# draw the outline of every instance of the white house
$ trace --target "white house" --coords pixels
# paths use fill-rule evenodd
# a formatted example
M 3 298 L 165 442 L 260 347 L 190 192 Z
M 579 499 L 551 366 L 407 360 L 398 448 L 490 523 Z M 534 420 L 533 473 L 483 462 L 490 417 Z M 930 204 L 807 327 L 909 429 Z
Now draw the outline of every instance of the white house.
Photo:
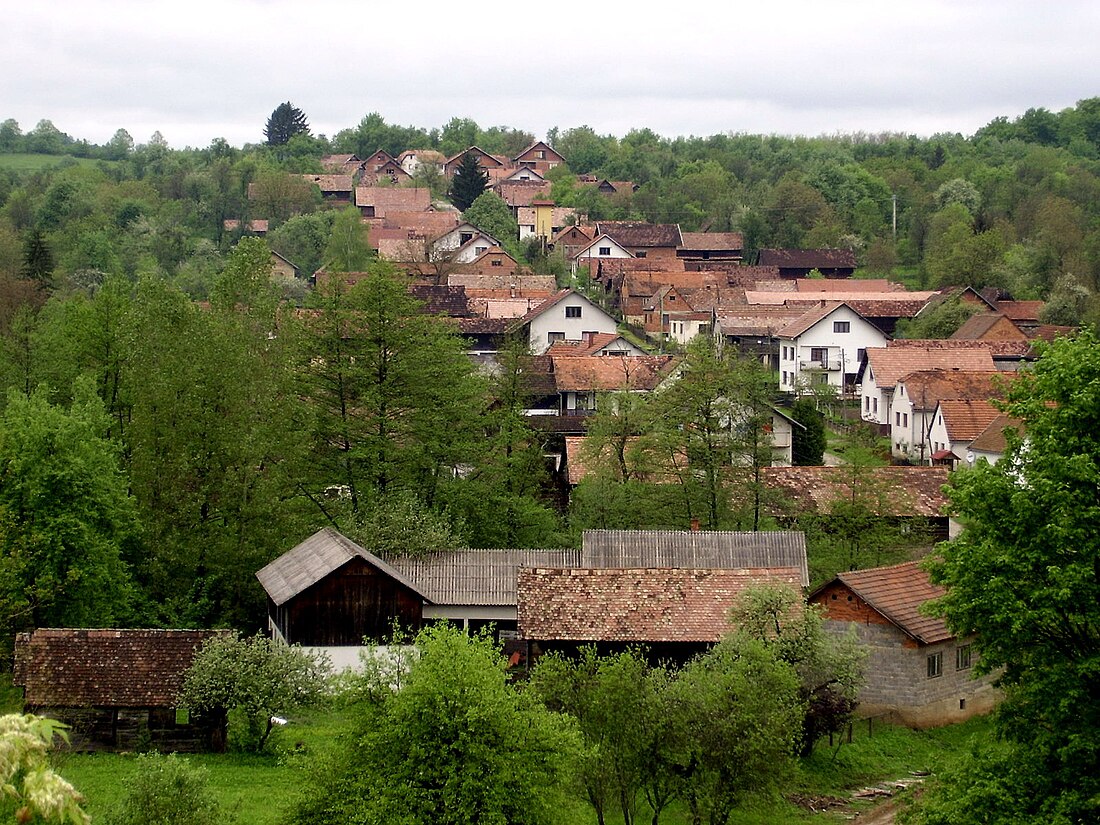
M 609 236 L 601 234 L 577 252 L 572 261 L 572 273 L 576 274 L 579 263 L 594 260 L 634 258 L 634 255 L 629 250 Z
M 866 349 L 865 361 L 860 368 L 861 418 L 866 421 L 886 425 L 892 420 L 891 406 L 897 382 L 909 374 L 924 370 L 957 368 L 961 370 L 979 372 L 995 372 L 996 368 L 989 350 L 981 347 L 969 348 L 951 348 L 912 346 L 888 346 L 880 348 L 874 347 Z
M 968 454 L 963 458 L 972 466 L 983 460 L 990 464 L 995 464 L 1003 458 L 1007 449 L 1006 430 L 1014 430 L 1018 436 L 1024 432 L 1022 420 L 1001 414 L 988 425 L 970 444 Z
M 932 451 L 931 460 L 935 463 L 953 464 L 957 461 L 966 459 L 972 442 L 999 416 L 999 411 L 987 400 L 964 401 L 956 400 L 944 400 L 939 403 L 935 412 L 929 432 L 929 440 Z
M 433 249 L 440 252 L 458 250 L 470 244 L 470 242 L 480 238 L 484 247 L 470 257 L 471 261 L 493 246 L 499 247 L 503 245 L 496 239 L 469 223 L 464 222 L 436 238 L 433 242 Z
M 890 417 L 891 454 L 898 458 L 907 458 L 926 465 L 934 451 L 929 434 L 938 405 L 942 400 L 972 400 L 983 401 L 1004 396 L 1002 382 L 1007 382 L 1014 373 L 1007 374 L 984 371 L 974 372 L 955 368 L 926 370 L 911 373 L 897 381 L 891 402 Z
M 558 292 L 526 314 L 513 325 L 512 330 L 527 329 L 531 352 L 537 355 L 544 354 L 554 342 L 561 341 L 582 341 L 594 334 L 605 333 L 617 333 L 617 321 L 595 303 L 570 288 Z
M 854 385 L 859 366 L 867 349 L 886 346 L 887 336 L 844 302 L 829 302 L 808 312 L 797 320 L 780 329 L 776 335 L 779 348 L 780 389 L 787 392 L 798 392 L 810 384 L 828 384 L 842 392 L 846 386 Z

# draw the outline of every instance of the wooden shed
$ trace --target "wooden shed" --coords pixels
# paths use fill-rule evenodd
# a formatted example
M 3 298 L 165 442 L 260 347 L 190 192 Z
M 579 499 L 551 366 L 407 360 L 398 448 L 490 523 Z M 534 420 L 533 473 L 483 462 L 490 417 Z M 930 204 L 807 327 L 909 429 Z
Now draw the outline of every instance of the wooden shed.
M 423 622 L 423 606 L 426 600 L 420 589 L 399 571 L 332 528 L 323 528 L 256 573 L 268 596 L 269 622 L 273 636 L 287 643 L 312 647 L 359 646 L 366 640 L 382 641 L 391 634 L 395 620 L 403 629 L 417 630 Z
M 137 750 L 153 748 L 166 752 L 224 751 L 226 736 L 224 718 L 193 713 L 179 706 L 177 697 L 186 672 L 205 640 L 226 631 L 155 629 L 42 629 L 16 634 L 13 684 L 23 688 L 25 711 L 61 720 L 71 726 L 70 743 L 75 750 Z

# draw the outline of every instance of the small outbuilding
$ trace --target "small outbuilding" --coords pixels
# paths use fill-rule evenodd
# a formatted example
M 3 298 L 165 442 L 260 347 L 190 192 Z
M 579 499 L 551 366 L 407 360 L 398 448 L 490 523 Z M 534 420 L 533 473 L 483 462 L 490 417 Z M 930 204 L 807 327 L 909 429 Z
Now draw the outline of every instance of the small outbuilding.
M 163 752 L 197 752 L 225 750 L 226 736 L 224 717 L 197 714 L 179 706 L 178 697 L 185 675 L 202 645 L 209 639 L 226 631 L 162 629 L 68 629 L 44 628 L 16 635 L 13 683 L 24 690 L 24 711 L 57 719 L 71 726 L 70 745 L 77 750 L 141 750 L 154 748 Z

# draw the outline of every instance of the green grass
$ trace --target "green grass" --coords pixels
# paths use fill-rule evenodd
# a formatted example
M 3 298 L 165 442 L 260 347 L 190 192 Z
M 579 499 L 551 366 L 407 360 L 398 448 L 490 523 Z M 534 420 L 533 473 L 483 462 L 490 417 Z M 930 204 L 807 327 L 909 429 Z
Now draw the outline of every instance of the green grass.
M 97 159 L 83 158 L 77 158 L 70 155 L 54 155 L 19 153 L 0 154 L 0 170 L 10 170 L 18 172 L 34 172 L 57 166 L 63 163 L 74 162 L 79 165 L 86 166 L 97 166 L 101 161 Z
M 841 821 L 864 803 L 825 815 L 811 812 L 788 800 L 789 795 L 849 798 L 851 791 L 878 782 L 907 777 L 914 771 L 937 771 L 966 751 L 968 742 L 975 736 L 990 736 L 990 722 L 979 718 L 966 723 L 930 731 L 913 731 L 876 722 L 870 734 L 866 721 L 854 724 L 852 744 L 845 741 L 830 749 L 827 739 L 819 743 L 811 757 L 799 761 L 782 795 L 751 801 L 738 810 L 730 820 L 738 825 L 800 825 Z M 280 742 L 275 754 L 258 756 L 236 753 L 189 756 L 192 763 L 208 769 L 210 784 L 221 803 L 235 812 L 240 825 L 275 825 L 282 821 L 310 780 L 311 756 L 333 746 L 339 733 L 347 728 L 351 717 L 347 711 L 325 711 L 301 716 L 280 732 Z M 87 810 L 97 821 L 117 803 L 137 762 L 132 754 L 59 754 L 58 769 L 87 797 Z M 560 825 L 592 825 L 596 817 L 579 796 L 559 808 Z M 661 815 L 663 825 L 687 825 L 690 816 L 679 805 Z M 617 825 L 623 821 L 613 810 L 607 818 L 608 825 Z M 650 822 L 650 814 L 643 803 L 638 822 Z

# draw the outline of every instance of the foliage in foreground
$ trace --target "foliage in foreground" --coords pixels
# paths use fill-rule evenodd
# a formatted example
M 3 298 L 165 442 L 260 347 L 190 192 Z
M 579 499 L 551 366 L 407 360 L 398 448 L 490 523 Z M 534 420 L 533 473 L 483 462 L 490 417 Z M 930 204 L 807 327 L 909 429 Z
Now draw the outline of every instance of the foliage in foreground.
M 292 647 L 260 635 L 246 638 L 234 634 L 212 638 L 205 643 L 187 672 L 180 696 L 181 703 L 190 710 L 224 715 L 236 710 L 244 720 L 244 730 L 239 732 L 239 743 L 245 751 L 263 751 L 273 728 L 273 716 L 286 714 L 294 709 L 315 704 L 321 699 L 328 664 L 300 648 Z
M 126 793 L 118 807 L 107 818 L 108 825 L 222 825 L 233 822 L 233 818 L 221 808 L 209 787 L 208 773 L 204 768 L 192 766 L 188 760 L 174 755 L 145 754 L 137 756 L 137 766 L 126 787 Z
M 1001 668 L 1005 698 L 996 715 L 1002 745 L 979 752 L 932 794 L 917 820 L 928 825 L 965 825 L 969 823 L 1051 823 L 1094 822 L 1100 819 L 1100 501 L 1097 497 L 1100 475 L 1100 342 L 1090 333 L 1073 340 L 1059 339 L 1011 389 L 1005 411 L 1024 421 L 1025 436 L 1011 436 L 1005 457 L 995 466 L 981 465 L 953 477 L 949 496 L 968 527 L 957 539 L 942 546 L 942 558 L 931 566 L 933 579 L 949 588 L 937 608 L 959 635 L 976 634 L 981 656 L 977 670 L 986 673 Z
M 470 823 L 555 823 L 558 800 L 570 760 L 579 748 L 575 732 L 562 718 L 546 710 L 532 696 L 516 692 L 507 681 L 506 664 L 492 640 L 485 635 L 472 637 L 442 624 L 422 630 L 415 639 L 419 654 L 396 692 L 386 686 L 370 692 L 378 700 L 364 704 L 362 714 L 343 753 L 321 769 L 317 787 L 300 806 L 292 821 L 305 825 L 338 822 L 354 825 L 456 825 Z
M 31 715 L 9 714 L 0 717 L 0 816 L 12 810 L 16 822 L 25 823 L 37 818 L 41 821 L 85 825 L 91 820 L 81 807 L 83 798 L 70 783 L 52 769 L 48 761 L 48 752 L 56 736 L 65 737 L 65 726 L 57 721 Z

